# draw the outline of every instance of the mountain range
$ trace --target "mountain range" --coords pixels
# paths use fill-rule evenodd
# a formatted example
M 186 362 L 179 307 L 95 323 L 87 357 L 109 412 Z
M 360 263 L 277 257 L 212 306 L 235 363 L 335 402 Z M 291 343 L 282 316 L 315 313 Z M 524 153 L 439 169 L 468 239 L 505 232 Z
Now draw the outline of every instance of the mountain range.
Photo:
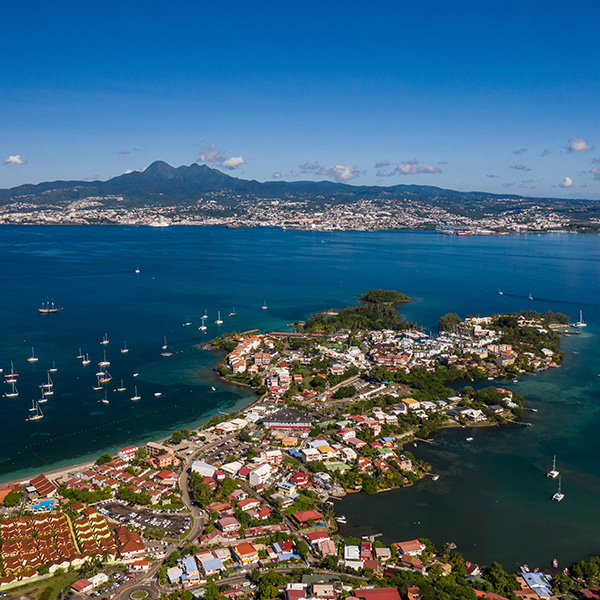
M 220 204 L 234 207 L 240 200 L 265 199 L 299 200 L 311 204 L 352 202 L 358 199 L 414 200 L 437 206 L 458 214 L 468 214 L 505 211 L 512 205 L 521 209 L 533 206 L 550 208 L 561 211 L 577 208 L 577 212 L 588 210 L 595 213 L 600 207 L 600 203 L 595 201 L 540 198 L 531 198 L 515 195 L 501 195 L 484 192 L 464 192 L 422 185 L 362 186 L 326 181 L 299 181 L 295 182 L 277 181 L 261 182 L 233 177 L 205 165 L 194 164 L 175 168 L 162 161 L 155 161 L 143 171 L 136 171 L 118 176 L 105 181 L 58 181 L 24 185 L 0 191 L 0 205 L 23 203 L 45 206 L 60 205 L 87 198 L 101 198 L 104 206 L 117 205 L 127 207 L 193 205 L 208 194 L 217 196 Z

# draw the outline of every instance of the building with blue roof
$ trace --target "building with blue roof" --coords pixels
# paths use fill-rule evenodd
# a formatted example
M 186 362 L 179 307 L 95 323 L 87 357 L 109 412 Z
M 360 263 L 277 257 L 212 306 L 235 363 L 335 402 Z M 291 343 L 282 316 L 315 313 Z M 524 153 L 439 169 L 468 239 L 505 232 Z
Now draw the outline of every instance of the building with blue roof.
M 204 575 L 209 576 L 220 573 L 226 569 L 222 562 L 220 558 L 212 558 L 210 559 L 202 560 L 201 565 Z

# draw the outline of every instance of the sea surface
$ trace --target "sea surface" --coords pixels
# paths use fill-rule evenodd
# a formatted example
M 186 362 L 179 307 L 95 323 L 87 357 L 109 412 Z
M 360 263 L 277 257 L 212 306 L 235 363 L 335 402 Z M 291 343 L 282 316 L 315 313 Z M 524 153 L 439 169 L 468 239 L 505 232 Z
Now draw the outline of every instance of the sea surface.
M 437 543 L 454 542 L 467 558 L 486 563 L 497 559 L 509 570 L 521 563 L 546 566 L 555 556 L 562 566 L 600 550 L 600 348 L 597 341 L 600 318 L 600 237 L 593 235 L 560 234 L 495 237 L 450 237 L 427 232 L 298 232 L 267 228 L 239 229 L 193 227 L 158 228 L 98 226 L 70 227 L 4 226 L 0 229 L 1 298 L 0 323 L 0 367 L 9 372 L 11 359 L 18 375 L 19 398 L 1 398 L 0 481 L 20 479 L 112 451 L 125 445 L 160 438 L 183 426 L 195 427 L 219 411 L 228 412 L 249 405 L 256 397 L 251 390 L 219 381 L 211 370 L 222 356 L 199 347 L 221 331 L 286 329 L 286 325 L 322 309 L 347 306 L 370 288 L 396 289 L 414 298 L 401 312 L 428 330 L 435 330 L 440 316 L 448 311 L 464 315 L 532 309 L 562 311 L 578 321 L 580 309 L 589 326 L 564 341 L 564 367 L 502 385 L 520 392 L 537 412 L 524 415 L 531 426 L 445 431 L 435 436 L 435 444 L 408 448 L 431 465 L 441 479 L 422 481 L 413 487 L 372 496 L 352 494 L 335 506 L 349 520 L 342 533 L 353 535 L 381 533 L 386 542 L 425 536 Z M 42 407 L 44 419 L 27 423 L 32 400 L 40 398 L 40 388 L 54 362 L 54 394 Z M 105 387 L 109 405 L 99 402 L 105 393 L 92 390 L 105 349 L 113 381 Z M 550 501 L 558 482 L 544 476 L 556 453 L 565 499 L 561 504 Z M 40 315 L 37 309 L 47 297 L 64 309 L 55 315 Z M 92 360 L 86 367 L 76 358 L 81 351 Z M 172 357 L 160 357 L 165 338 Z M 197 330 L 206 311 L 208 332 Z M 135 385 L 143 399 L 132 403 Z M 32 348 L 39 360 L 29 364 Z M 220 310 L 223 326 L 214 324 Z M 99 344 L 106 332 L 110 344 Z M 116 392 L 122 381 L 127 392 Z

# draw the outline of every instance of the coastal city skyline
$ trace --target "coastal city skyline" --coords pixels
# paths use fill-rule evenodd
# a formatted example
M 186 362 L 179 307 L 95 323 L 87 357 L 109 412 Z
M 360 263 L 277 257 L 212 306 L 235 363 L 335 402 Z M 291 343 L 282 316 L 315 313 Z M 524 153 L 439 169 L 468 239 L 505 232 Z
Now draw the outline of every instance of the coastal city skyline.
M 594 115 L 600 93 L 589 69 L 598 5 L 579 1 L 571 13 L 586 15 L 573 23 L 544 3 L 503 3 L 501 11 L 466 2 L 460 15 L 447 3 L 435 2 L 427 7 L 391 4 L 373 10 L 358 3 L 325 6 L 307 3 L 292 14 L 289 7 L 260 4 L 219 7 L 187 4 L 166 15 L 157 3 L 129 3 L 100 10 L 41 4 L 27 13 L 8 6 L 6 44 L 13 50 L 3 69 L 3 93 L 1 100 L 0 188 L 54 180 L 107 179 L 163 159 L 174 166 L 199 162 L 244 179 L 267 181 L 328 180 L 360 185 L 424 184 L 464 191 L 474 190 L 531 196 L 596 199 L 600 192 L 599 134 Z M 46 26 L 59 11 L 61 21 Z

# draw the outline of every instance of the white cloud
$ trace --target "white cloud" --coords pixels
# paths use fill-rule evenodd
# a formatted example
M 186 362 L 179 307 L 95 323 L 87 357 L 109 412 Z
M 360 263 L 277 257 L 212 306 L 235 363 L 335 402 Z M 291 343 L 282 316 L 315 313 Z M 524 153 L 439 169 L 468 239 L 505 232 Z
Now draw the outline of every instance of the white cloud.
M 128 169 L 123 173 L 125 174 L 129 174 L 135 172 L 139 172 L 139 170 L 137 169 Z
M 419 167 L 416 159 L 408 161 L 399 163 L 395 170 L 399 173 L 405 175 L 424 174 L 428 174 L 441 173 L 442 171 L 438 168 L 432 165 L 430 165 L 423 167 Z
M 391 177 L 395 175 L 396 173 L 392 171 L 393 172 L 390 172 L 378 171 L 376 174 L 377 177 Z
M 522 164 L 516 164 L 518 165 L 510 166 L 510 168 L 517 170 L 519 170 L 530 171 L 531 169 Z
M 380 168 L 389 166 L 391 164 L 386 160 L 385 159 L 383 160 L 378 162 L 374 165 L 376 169 L 377 168 Z
M 512 151 L 514 155 L 519 155 L 523 154 L 527 152 L 527 150 L 526 148 L 522 148 L 520 149 L 516 149 Z
M 598 167 L 593 167 L 591 170 L 591 172 L 594 176 L 594 180 L 600 180 L 600 168 Z
M 516 182 L 512 182 L 508 183 L 504 183 L 503 182 L 502 187 L 506 188 L 515 186 L 516 184 Z
M 222 163 L 225 159 L 224 155 L 224 151 L 216 148 L 215 144 L 212 144 L 201 150 L 198 161 L 206 163 Z
M 533 179 L 523 179 L 522 182 L 524 184 L 529 184 L 533 182 Z
M 299 167 L 303 173 L 311 172 L 316 171 L 320 168 L 320 165 L 318 161 L 312 162 L 314 163 L 307 162 L 303 164 L 299 165 Z
M 290 174 L 292 177 L 296 177 L 298 174 L 295 170 L 291 170 L 290 173 Z
M 334 166 L 321 166 L 317 172 L 318 175 L 322 175 L 339 182 L 344 182 L 359 177 L 360 174 L 357 169 L 357 165 L 350 165 L 346 166 L 340 165 Z
M 29 159 L 23 159 L 22 160 L 21 155 L 10 155 L 5 161 L 4 159 L 4 164 L 12 166 L 13 165 L 22 165 L 27 163 Z
M 272 174 L 271 178 L 274 179 L 280 179 L 282 176 L 281 172 L 276 172 Z
M 572 186 L 573 185 L 573 181 L 570 177 L 566 176 L 565 177 L 558 185 L 563 188 L 568 188 Z
M 594 146 L 588 144 L 584 138 L 580 137 L 574 137 L 576 136 L 570 138 L 569 143 L 567 150 L 570 152 L 578 152 L 583 151 L 588 152 L 594 149 Z
M 246 163 L 242 156 L 237 157 L 232 157 L 227 159 L 222 162 L 222 167 L 232 170 Z

